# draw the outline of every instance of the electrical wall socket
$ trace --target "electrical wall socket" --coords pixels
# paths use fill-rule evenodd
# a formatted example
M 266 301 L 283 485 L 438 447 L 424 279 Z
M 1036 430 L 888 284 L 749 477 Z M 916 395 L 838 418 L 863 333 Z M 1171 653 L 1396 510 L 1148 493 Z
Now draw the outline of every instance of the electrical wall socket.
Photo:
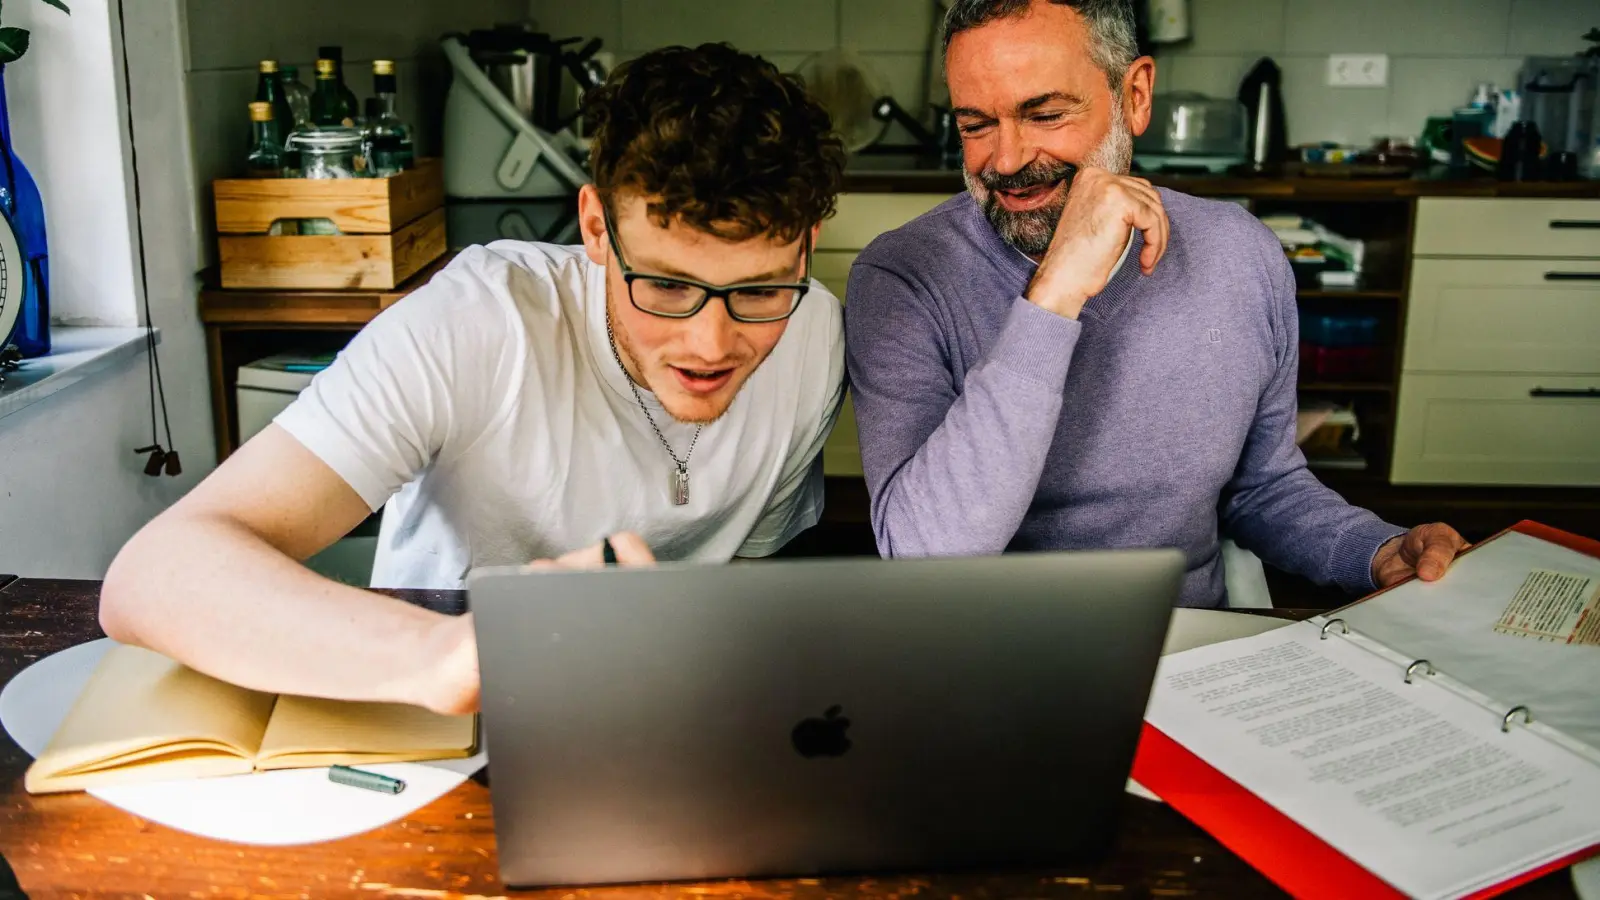
M 1389 59 L 1386 54 L 1335 54 L 1328 57 L 1327 85 L 1333 87 L 1386 87 Z

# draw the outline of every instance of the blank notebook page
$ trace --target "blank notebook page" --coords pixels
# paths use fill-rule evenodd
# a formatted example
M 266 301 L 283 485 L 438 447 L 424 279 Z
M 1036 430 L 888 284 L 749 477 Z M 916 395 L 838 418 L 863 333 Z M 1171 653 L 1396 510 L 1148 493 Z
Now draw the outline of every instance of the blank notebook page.
M 295 765 L 318 765 L 359 758 L 374 762 L 469 756 L 475 744 L 476 716 L 446 716 L 406 704 L 340 701 L 284 695 L 278 700 L 257 758 L 264 769 L 291 763 Z
M 143 759 L 190 758 L 207 751 L 249 759 L 257 748 L 276 698 L 272 695 L 240 688 L 196 672 L 152 651 L 130 646 L 117 646 L 106 653 L 38 763 L 41 775 L 96 769 L 102 764 L 128 763 Z

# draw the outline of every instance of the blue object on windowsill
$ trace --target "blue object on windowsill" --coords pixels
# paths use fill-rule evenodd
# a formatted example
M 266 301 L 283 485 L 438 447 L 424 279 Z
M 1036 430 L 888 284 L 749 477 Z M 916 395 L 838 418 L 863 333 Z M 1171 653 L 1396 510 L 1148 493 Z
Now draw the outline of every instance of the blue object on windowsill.
M 24 295 L 21 315 L 11 339 L 25 359 L 49 354 L 51 348 L 48 261 L 45 215 L 41 196 L 35 181 L 13 149 L 4 79 L 5 66 L 0 64 L 0 210 L 15 232 L 24 261 Z

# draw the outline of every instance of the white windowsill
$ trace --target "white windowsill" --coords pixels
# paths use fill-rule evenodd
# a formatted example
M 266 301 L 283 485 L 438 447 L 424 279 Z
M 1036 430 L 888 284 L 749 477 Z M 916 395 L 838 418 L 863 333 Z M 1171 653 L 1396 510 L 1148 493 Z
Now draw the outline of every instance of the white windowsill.
M 5 374 L 5 384 L 0 389 L 0 420 L 95 376 L 123 360 L 145 352 L 146 329 L 138 327 L 76 327 L 56 326 L 51 329 L 52 352 L 48 356 L 23 361 L 18 369 Z M 159 328 L 154 337 L 160 342 Z

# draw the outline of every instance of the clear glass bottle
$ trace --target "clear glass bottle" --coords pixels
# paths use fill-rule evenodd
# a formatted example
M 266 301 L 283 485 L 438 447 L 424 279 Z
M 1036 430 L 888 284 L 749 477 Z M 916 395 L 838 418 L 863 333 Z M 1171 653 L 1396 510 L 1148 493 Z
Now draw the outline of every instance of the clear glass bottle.
M 285 142 L 274 114 L 273 104 L 263 101 L 249 103 L 249 109 L 252 126 L 252 145 L 247 162 L 247 169 L 250 177 L 267 178 L 281 177 L 284 169 L 283 156 Z
M 279 73 L 285 96 L 293 117 L 293 129 L 302 128 L 311 124 L 310 104 L 311 90 L 300 80 L 297 67 L 292 65 L 285 65 L 280 67 Z
M 362 111 L 359 102 L 352 90 L 347 86 L 343 66 L 343 58 L 342 45 L 327 45 L 318 48 L 319 59 L 329 59 L 335 63 L 335 79 L 344 110 L 342 118 L 350 120 L 346 125 L 352 125 Z
M 316 62 L 317 74 L 316 87 L 311 97 L 310 108 L 312 124 L 320 128 L 348 126 L 353 125 L 353 116 L 347 115 L 337 80 L 337 65 L 333 60 L 322 58 Z
M 373 152 L 369 155 L 375 170 L 374 175 L 396 174 L 402 170 L 412 167 L 414 160 L 410 127 L 397 115 L 397 83 L 394 62 L 389 60 L 375 60 L 373 64 L 374 96 L 370 101 L 367 127 Z

